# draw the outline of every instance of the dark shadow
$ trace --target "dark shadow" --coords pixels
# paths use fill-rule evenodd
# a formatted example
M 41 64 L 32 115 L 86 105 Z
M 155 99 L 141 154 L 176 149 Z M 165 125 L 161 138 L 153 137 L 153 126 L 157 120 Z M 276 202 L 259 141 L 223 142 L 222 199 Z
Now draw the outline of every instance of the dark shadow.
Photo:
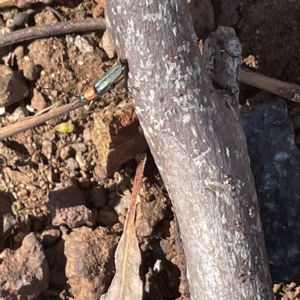
M 162 230 L 163 223 L 161 221 L 155 228 L 154 232 L 149 238 L 149 242 L 151 245 L 151 250 L 142 251 L 142 264 L 143 268 L 142 272 L 142 276 L 144 283 L 144 300 L 158 300 L 162 299 L 166 300 L 170 299 L 178 299 L 181 295 L 179 289 L 181 274 L 181 270 L 166 257 L 166 249 L 162 250 L 161 244 L 164 240 L 158 235 Z

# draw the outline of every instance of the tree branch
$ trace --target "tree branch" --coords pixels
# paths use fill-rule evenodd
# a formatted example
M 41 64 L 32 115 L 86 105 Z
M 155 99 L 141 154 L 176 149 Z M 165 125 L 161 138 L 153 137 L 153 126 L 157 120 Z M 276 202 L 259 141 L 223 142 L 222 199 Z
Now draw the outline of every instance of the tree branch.
M 133 86 L 132 92 L 136 111 L 151 151 L 174 205 L 180 229 L 187 262 L 187 274 L 192 299 L 272 299 L 272 291 L 263 234 L 259 214 L 259 209 L 249 162 L 245 138 L 241 125 L 224 97 L 213 88 L 201 59 L 186 0 L 167 0 L 148 2 L 128 0 L 107 1 L 108 29 L 117 47 L 120 58 L 128 59 L 129 69 L 129 86 Z
M 98 19 L 73 20 L 69 21 L 61 22 L 49 25 L 41 26 L 36 26 L 18 30 L 1 36 L 0 43 L 0 47 L 2 47 L 29 40 L 30 40 L 52 36 L 66 34 L 74 32 L 83 32 L 97 30 L 106 30 L 105 20 L 101 18 Z

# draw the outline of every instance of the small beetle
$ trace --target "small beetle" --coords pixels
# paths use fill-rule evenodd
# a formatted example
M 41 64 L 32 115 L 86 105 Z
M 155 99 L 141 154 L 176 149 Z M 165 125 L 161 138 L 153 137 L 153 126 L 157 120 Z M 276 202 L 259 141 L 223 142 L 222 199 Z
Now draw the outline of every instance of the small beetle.
M 89 101 L 95 100 L 95 99 L 100 97 L 109 91 L 113 86 L 119 78 L 121 78 L 126 67 L 126 63 L 125 62 L 120 60 L 113 65 L 111 69 L 104 74 L 94 85 L 94 86 L 87 89 L 81 94 L 78 97 L 78 101 L 82 103 Z

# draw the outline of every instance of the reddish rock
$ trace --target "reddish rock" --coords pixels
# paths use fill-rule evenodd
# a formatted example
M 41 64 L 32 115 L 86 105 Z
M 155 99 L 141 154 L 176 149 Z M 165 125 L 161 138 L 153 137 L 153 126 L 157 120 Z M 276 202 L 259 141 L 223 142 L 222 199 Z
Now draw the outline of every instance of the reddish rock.
M 94 124 L 91 134 L 92 140 L 97 150 L 99 157 L 99 165 L 106 171 L 104 171 L 108 176 L 113 174 L 125 163 L 135 158 L 136 154 L 143 152 L 149 147 L 141 131 L 137 117 L 131 104 L 127 104 L 124 106 L 115 110 L 112 116 L 111 111 L 107 110 L 103 112 L 98 112 L 93 114 Z
M 116 236 L 108 235 L 104 228 L 99 227 L 94 230 L 86 227 L 75 228 L 69 235 L 64 234 L 63 237 L 65 240 L 65 255 L 67 259 L 66 271 L 66 275 L 68 278 L 68 282 L 71 287 L 71 292 L 76 300 L 98 300 L 101 295 L 106 292 L 114 274 L 114 254 L 119 238 Z
M 76 206 L 65 208 L 61 208 L 57 210 L 55 216 L 52 221 L 52 225 L 55 226 L 65 225 L 69 227 L 69 228 L 73 228 L 84 225 L 91 226 L 95 225 L 95 222 L 97 218 L 97 213 L 96 209 L 89 209 L 85 206 L 83 205 L 79 205 L 81 206 Z
M 81 190 L 75 186 L 70 186 L 63 189 L 52 191 L 49 194 L 49 198 L 46 204 L 47 208 L 50 210 L 52 218 L 56 215 L 56 210 L 63 208 L 71 207 L 79 205 L 85 205 L 86 203 L 84 196 Z
M 33 98 L 31 100 L 31 107 L 35 109 L 36 111 L 40 111 L 46 108 L 47 106 L 46 100 L 45 99 L 42 93 L 37 90 L 38 89 L 33 89 Z
M 0 272 L 1 276 L 0 281 L 0 293 L 1 299 L 37 299 L 40 293 L 48 288 L 49 280 L 49 271 L 48 264 L 42 245 L 37 239 L 34 233 L 31 233 L 24 238 L 21 248 L 15 250 L 5 249 L 0 256 Z
M 70 145 L 68 145 L 64 147 L 60 150 L 60 156 L 62 160 L 65 160 L 69 158 L 73 155 L 75 154 L 74 148 L 73 150 Z
M 28 94 L 28 89 L 22 77 L 20 72 L 14 71 L 10 68 L 4 65 L 0 65 L 0 80 L 1 84 L 0 89 L 0 106 L 8 106 L 16 102 L 23 100 Z
M 90 226 L 94 225 L 97 218 L 97 214 L 96 210 L 91 210 L 86 207 L 86 202 L 83 194 L 81 190 L 75 186 L 70 186 L 61 190 L 51 191 L 49 194 L 49 198 L 46 205 L 50 212 L 52 220 L 52 224 L 55 226 L 66 225 L 71 228 L 78 227 L 76 226 L 86 225 Z
M 166 207 L 167 209 L 167 204 L 162 201 L 158 200 L 155 200 L 151 202 L 142 202 L 137 205 L 136 222 L 136 232 L 138 237 L 143 237 L 151 235 L 153 229 L 159 221 L 160 221 L 164 218 Z

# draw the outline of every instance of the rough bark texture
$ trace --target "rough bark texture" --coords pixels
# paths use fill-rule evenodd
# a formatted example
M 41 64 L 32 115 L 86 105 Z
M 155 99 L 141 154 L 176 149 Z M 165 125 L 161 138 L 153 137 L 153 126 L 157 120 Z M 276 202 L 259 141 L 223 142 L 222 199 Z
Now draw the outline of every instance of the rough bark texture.
M 272 299 L 272 293 L 264 241 L 256 195 L 243 131 L 236 115 L 213 87 L 203 64 L 199 51 L 187 4 L 184 0 L 141 1 L 123 0 L 107 1 L 108 27 L 111 35 L 116 44 L 120 58 L 127 58 L 129 66 L 129 85 L 132 89 L 135 108 L 146 138 L 174 205 L 179 224 L 187 262 L 187 274 L 192 299 L 265 299 Z

